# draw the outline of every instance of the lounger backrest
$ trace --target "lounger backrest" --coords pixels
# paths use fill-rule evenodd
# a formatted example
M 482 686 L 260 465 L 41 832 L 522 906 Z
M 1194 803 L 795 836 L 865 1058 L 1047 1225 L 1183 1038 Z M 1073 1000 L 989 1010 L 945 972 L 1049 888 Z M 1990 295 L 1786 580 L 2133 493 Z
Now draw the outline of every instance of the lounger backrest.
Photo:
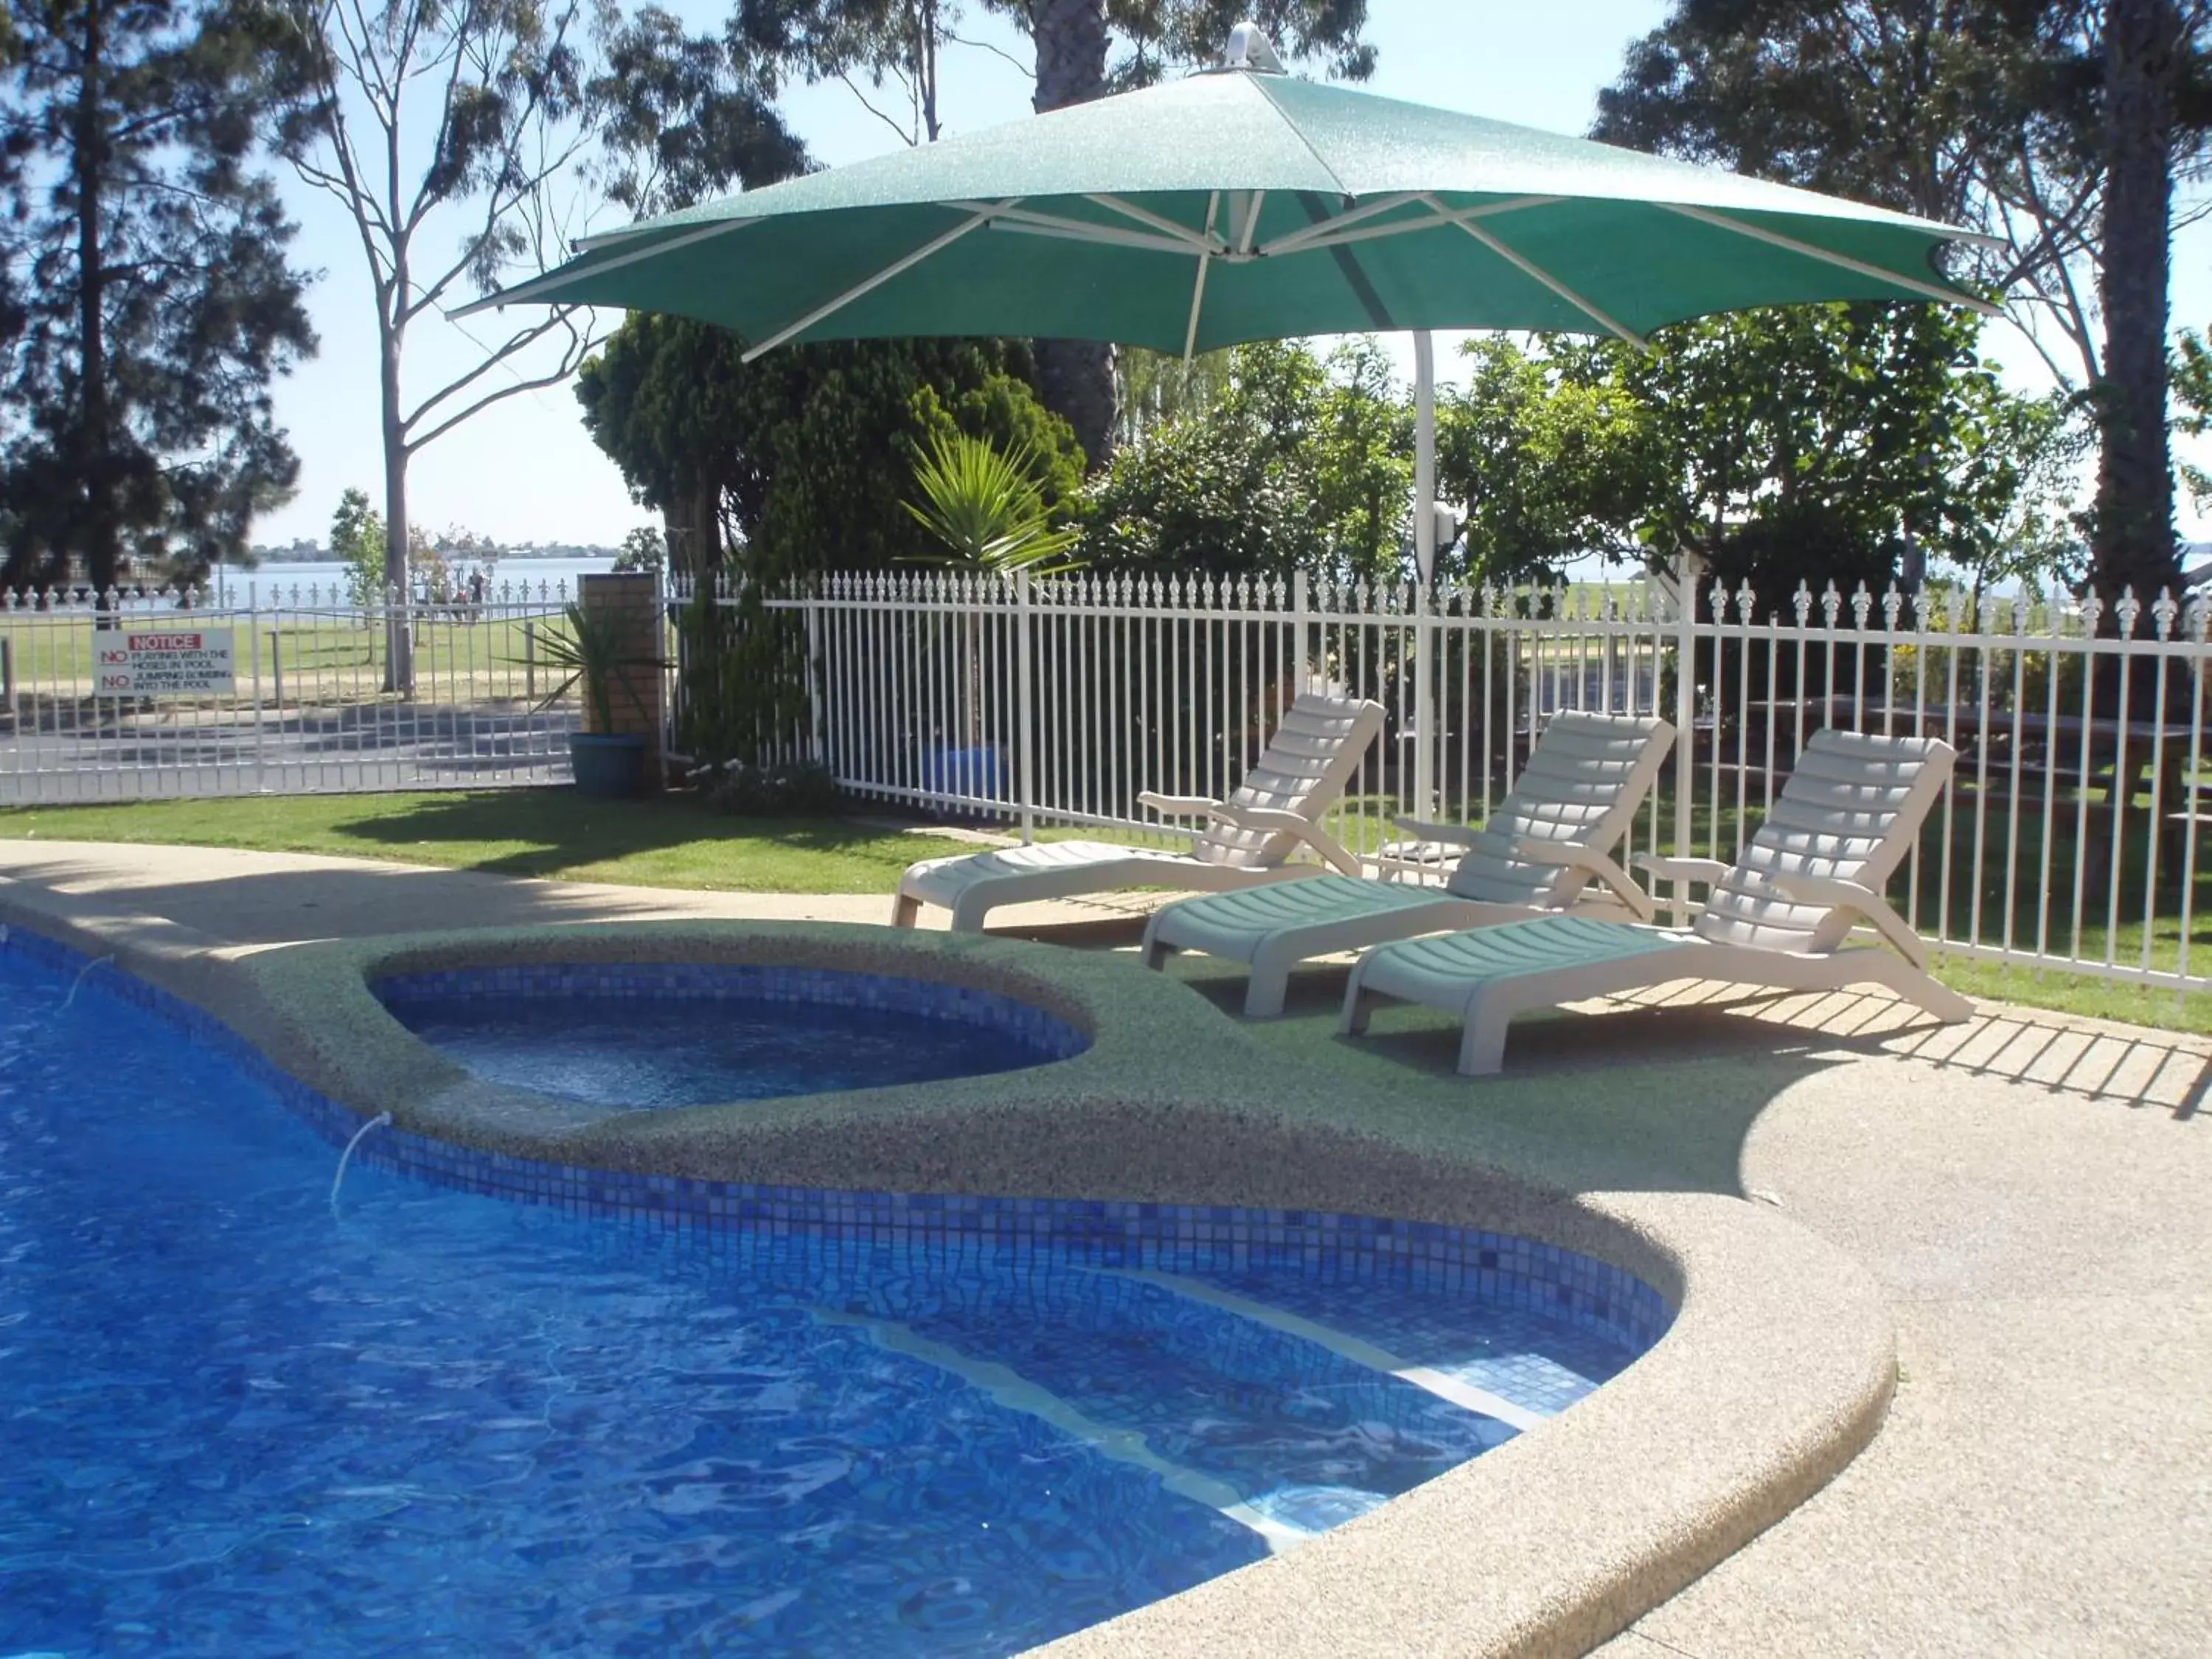
M 1382 727 L 1385 710 L 1376 702 L 1306 692 L 1297 696 L 1273 737 L 1227 799 L 1229 805 L 1280 809 L 1315 822 L 1333 805 L 1349 783 L 1364 755 Z M 1300 843 L 1296 836 L 1212 823 L 1200 830 L 1192 851 L 1202 861 L 1236 867 L 1268 867 L 1285 861 Z
M 1626 836 L 1671 746 L 1674 728 L 1659 718 L 1564 712 L 1553 716 L 1507 796 L 1489 816 L 1473 846 L 1458 861 L 1447 886 L 1455 896 L 1489 903 L 1563 908 L 1572 906 L 1590 878 L 1586 871 L 1528 860 L 1517 850 L 1525 840 L 1574 842 L 1606 854 Z
M 1949 778 L 1956 750 L 1938 738 L 1863 735 L 1827 728 L 1811 737 L 1773 806 L 1728 876 L 1717 884 L 1693 927 L 1698 935 L 1713 942 L 1754 948 L 1816 952 L 1834 949 L 1854 924 L 1850 912 L 1781 899 L 1771 884 L 1777 876 L 1796 874 L 1846 880 L 1880 893 L 1914 843 L 1928 811 Z

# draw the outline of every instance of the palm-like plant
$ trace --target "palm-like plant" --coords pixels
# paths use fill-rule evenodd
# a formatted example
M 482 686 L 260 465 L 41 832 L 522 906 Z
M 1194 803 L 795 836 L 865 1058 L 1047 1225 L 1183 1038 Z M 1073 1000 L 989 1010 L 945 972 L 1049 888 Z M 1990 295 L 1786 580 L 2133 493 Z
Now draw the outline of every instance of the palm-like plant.
M 567 677 L 539 705 L 550 705 L 580 683 L 598 733 L 612 733 L 615 728 L 613 699 L 615 684 L 621 680 L 633 703 L 643 713 L 643 703 L 623 674 L 627 669 L 664 669 L 667 665 L 657 657 L 636 654 L 629 648 L 627 620 L 610 611 L 589 611 L 573 599 L 562 608 L 566 633 L 548 629 L 537 635 L 535 647 L 539 660 Z
M 1026 443 L 1003 452 L 987 441 L 958 432 L 936 436 L 914 476 L 923 501 L 905 503 L 909 513 L 946 551 L 940 562 L 965 568 L 1006 575 L 1024 571 L 1033 576 L 1053 576 L 1081 568 L 1084 562 L 1066 556 L 1080 536 L 1073 526 L 1054 526 L 1035 477 L 1036 458 Z

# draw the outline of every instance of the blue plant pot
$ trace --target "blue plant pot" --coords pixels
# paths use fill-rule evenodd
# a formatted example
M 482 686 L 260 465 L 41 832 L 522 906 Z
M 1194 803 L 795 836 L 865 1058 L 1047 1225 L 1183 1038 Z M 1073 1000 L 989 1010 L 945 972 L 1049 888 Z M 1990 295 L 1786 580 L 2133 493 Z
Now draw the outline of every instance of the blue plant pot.
M 597 798 L 623 798 L 640 793 L 645 750 L 644 737 L 635 734 L 608 735 L 571 733 L 569 739 L 574 782 L 580 793 Z
M 1005 775 L 1003 750 L 994 746 L 938 749 L 925 757 L 921 776 L 925 789 L 954 796 L 999 799 Z

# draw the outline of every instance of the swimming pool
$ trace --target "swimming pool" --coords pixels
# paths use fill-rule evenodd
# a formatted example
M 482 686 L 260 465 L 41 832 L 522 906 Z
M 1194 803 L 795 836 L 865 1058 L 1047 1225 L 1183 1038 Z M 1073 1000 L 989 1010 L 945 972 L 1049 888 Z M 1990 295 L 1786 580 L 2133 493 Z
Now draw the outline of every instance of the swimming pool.
M 988 1075 L 1071 1058 L 1089 1046 L 1082 1032 L 1046 1012 L 1001 994 L 906 977 L 830 969 L 696 963 L 541 964 L 422 971 L 383 976 L 371 988 L 390 1013 L 417 1036 L 484 1079 L 616 1109 L 653 1109 Z
M 1251 1561 L 1471 1457 L 1587 1391 L 1633 1358 L 1635 1347 L 1591 1322 L 1478 1297 L 1473 1269 L 1486 1249 L 1496 1285 L 1533 1283 L 1470 1235 L 1464 1274 L 1381 1270 L 1375 1235 L 1350 1228 L 1332 1256 L 1276 1214 L 805 1194 L 750 1200 L 688 1182 L 679 1196 L 726 1224 L 676 1225 L 505 1203 L 356 1165 L 335 1213 L 326 1196 L 335 1153 L 260 1081 L 111 993 L 96 971 L 64 1012 L 70 975 L 0 948 L 0 1417 L 17 1449 L 0 1467 L 0 1652 L 1006 1654 Z M 1143 1249 L 1097 1244 L 1122 1211 L 1163 1211 Z M 1418 1386 L 1376 1365 L 1382 1350 L 1419 1360 L 1430 1380 Z M 913 1228 L 878 1223 L 903 1206 L 939 1218 Z

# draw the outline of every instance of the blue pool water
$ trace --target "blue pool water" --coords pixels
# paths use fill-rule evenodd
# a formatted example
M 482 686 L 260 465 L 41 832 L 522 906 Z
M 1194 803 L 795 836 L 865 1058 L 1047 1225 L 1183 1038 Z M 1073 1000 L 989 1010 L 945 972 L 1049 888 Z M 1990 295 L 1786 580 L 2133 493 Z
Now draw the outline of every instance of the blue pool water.
M 386 1009 L 413 1033 L 468 1069 L 498 1082 L 621 1109 L 662 1109 L 977 1076 L 1040 1065 L 1080 1050 L 1084 1039 L 1056 1019 L 1001 997 L 913 981 L 837 972 L 694 965 L 447 971 L 391 978 L 375 988 Z
M 1401 1349 L 1547 1413 L 1632 1359 L 1629 1350 L 1539 1314 L 1406 1290 L 1361 1296 L 1292 1273 L 1217 1274 L 1188 1282 L 1085 1267 L 1053 1254 L 757 1230 L 699 1249 L 692 1237 L 440 1189 L 356 1164 L 335 1212 L 328 1199 L 335 1152 L 255 1080 L 91 979 L 65 1013 L 69 976 L 0 950 L 0 1655 L 773 1654 L 1007 1655 L 1258 1559 L 1499 1443 L 1511 1425 L 1352 1362 L 1255 1313 L 1262 1304 Z

